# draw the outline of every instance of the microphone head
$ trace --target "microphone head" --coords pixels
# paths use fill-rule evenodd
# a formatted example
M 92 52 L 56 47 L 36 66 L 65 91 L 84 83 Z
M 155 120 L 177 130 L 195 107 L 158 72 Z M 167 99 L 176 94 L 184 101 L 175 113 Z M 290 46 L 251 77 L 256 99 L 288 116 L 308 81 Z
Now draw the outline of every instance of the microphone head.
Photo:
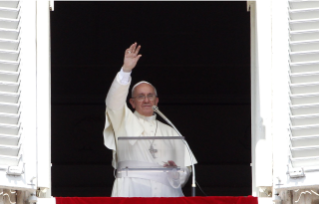
M 152 107 L 153 111 L 157 112 L 158 108 L 156 105 L 153 105 Z

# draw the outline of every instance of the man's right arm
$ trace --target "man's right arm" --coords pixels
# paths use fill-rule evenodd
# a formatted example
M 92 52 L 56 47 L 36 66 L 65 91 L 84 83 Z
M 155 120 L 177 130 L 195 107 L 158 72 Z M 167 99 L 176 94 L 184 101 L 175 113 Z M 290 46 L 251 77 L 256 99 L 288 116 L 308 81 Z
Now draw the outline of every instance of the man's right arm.
M 127 136 L 126 130 L 123 125 L 123 121 L 125 116 L 125 106 L 126 100 L 128 93 L 131 80 L 130 75 L 138 60 L 142 56 L 138 54 L 140 46 L 137 47 L 137 43 L 133 43 L 129 48 L 125 50 L 124 63 L 120 72 L 118 73 L 111 86 L 106 99 L 106 116 L 105 125 L 103 133 L 104 137 L 104 143 L 106 147 L 113 150 L 113 160 L 112 164 L 115 169 L 116 167 L 116 153 L 115 155 L 116 147 L 116 140 L 114 136 Z M 137 132 L 129 131 L 137 134 L 135 135 L 139 135 L 141 131 L 139 129 Z M 133 126 L 137 129 L 138 124 Z
M 133 43 L 129 48 L 125 50 L 123 64 L 122 68 L 119 73 L 118 73 L 111 86 L 107 96 L 106 101 L 107 108 L 114 110 L 118 110 L 123 108 L 125 106 L 126 98 L 128 94 L 131 78 L 130 76 L 132 71 L 135 67 L 138 61 L 141 56 L 139 53 L 141 46 L 137 46 L 137 43 Z
M 129 84 L 130 82 L 131 76 L 131 72 L 126 72 L 123 70 L 123 66 L 119 72 L 118 71 L 118 75 L 117 79 L 120 84 L 125 85 Z
M 108 109 L 114 110 L 118 110 L 124 108 L 126 101 L 127 96 L 129 91 L 130 82 L 131 82 L 130 72 L 124 72 L 122 68 L 121 71 L 117 73 L 117 74 L 113 82 L 107 95 L 106 101 L 106 105 Z

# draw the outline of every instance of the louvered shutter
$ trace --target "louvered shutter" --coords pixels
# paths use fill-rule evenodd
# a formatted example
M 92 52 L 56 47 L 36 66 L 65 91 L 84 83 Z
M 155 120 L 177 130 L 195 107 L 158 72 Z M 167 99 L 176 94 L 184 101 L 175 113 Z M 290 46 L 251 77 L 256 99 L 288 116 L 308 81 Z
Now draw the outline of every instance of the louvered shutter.
M 308 190 L 308 194 L 319 187 L 319 1 L 302 1 L 292 0 L 280 1 L 274 0 L 266 1 L 249 2 L 251 17 L 251 57 L 252 123 L 252 194 L 264 198 L 266 203 L 271 203 L 279 193 L 285 204 L 296 200 Z M 273 171 L 265 171 L 262 165 L 271 166 Z M 270 165 L 264 158 L 269 155 L 273 158 Z M 271 114 L 271 122 L 266 123 L 264 117 Z M 271 144 L 266 148 L 260 148 L 265 141 Z M 268 92 L 270 88 L 271 94 L 266 97 L 261 97 Z M 271 76 L 260 74 L 270 71 Z M 267 2 L 271 5 L 269 9 L 264 6 Z M 264 115 L 260 114 L 262 109 L 267 110 Z M 271 25 L 264 23 L 271 19 Z M 271 52 L 265 52 L 270 46 Z M 271 101 L 265 103 L 265 99 Z M 265 67 L 265 62 L 269 63 Z
M 314 199 L 310 196 L 315 196 L 316 190 L 319 186 L 319 1 L 300 1 L 293 0 L 285 2 L 286 6 L 282 5 L 273 16 L 273 51 L 275 54 L 273 57 L 273 78 L 276 83 L 273 89 L 273 105 L 275 108 L 273 111 L 274 130 L 273 139 L 273 186 L 275 190 L 274 194 L 279 193 L 285 203 L 295 202 L 302 197 L 302 199 Z M 277 35 L 283 35 L 279 41 Z M 285 11 L 288 18 L 285 17 Z M 281 44 L 279 47 L 275 44 Z
M 0 189 L 10 189 L 34 191 L 37 187 L 37 169 L 36 160 L 37 156 L 36 111 L 36 31 L 36 2 L 28 1 L 0 1 Z
M 290 89 L 290 108 L 291 112 L 290 121 L 290 159 L 292 168 L 302 168 L 305 172 L 310 171 L 319 171 L 319 1 L 289 1 L 289 47 L 290 81 L 289 85 Z
M 22 163 L 21 158 L 21 147 L 22 143 L 21 136 L 20 109 L 20 76 L 19 59 L 20 49 L 19 45 L 20 35 L 19 2 L 15 1 L 10 2 L 6 1 L 7 2 L 0 2 L 0 161 L 1 169 L 7 170 L 8 166 L 17 166 Z

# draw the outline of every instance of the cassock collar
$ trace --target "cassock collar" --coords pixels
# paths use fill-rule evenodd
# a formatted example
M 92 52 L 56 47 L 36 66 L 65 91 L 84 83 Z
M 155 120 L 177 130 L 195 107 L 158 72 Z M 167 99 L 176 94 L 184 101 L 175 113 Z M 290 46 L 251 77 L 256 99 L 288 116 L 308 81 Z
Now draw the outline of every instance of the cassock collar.
M 133 113 L 139 118 L 141 118 L 149 122 L 157 120 L 156 119 L 156 114 L 155 113 L 151 116 L 145 116 L 140 114 L 136 111 Z

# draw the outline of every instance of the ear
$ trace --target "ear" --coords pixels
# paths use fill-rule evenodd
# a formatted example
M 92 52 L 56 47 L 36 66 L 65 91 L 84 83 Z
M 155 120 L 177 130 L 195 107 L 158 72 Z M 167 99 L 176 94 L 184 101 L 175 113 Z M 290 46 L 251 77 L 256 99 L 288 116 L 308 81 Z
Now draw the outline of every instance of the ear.
M 159 103 L 159 98 L 157 97 L 156 96 L 155 103 L 154 103 L 157 107 L 158 101 Z
M 130 98 L 129 101 L 133 109 L 135 109 L 136 105 L 135 107 L 135 103 L 133 98 Z

